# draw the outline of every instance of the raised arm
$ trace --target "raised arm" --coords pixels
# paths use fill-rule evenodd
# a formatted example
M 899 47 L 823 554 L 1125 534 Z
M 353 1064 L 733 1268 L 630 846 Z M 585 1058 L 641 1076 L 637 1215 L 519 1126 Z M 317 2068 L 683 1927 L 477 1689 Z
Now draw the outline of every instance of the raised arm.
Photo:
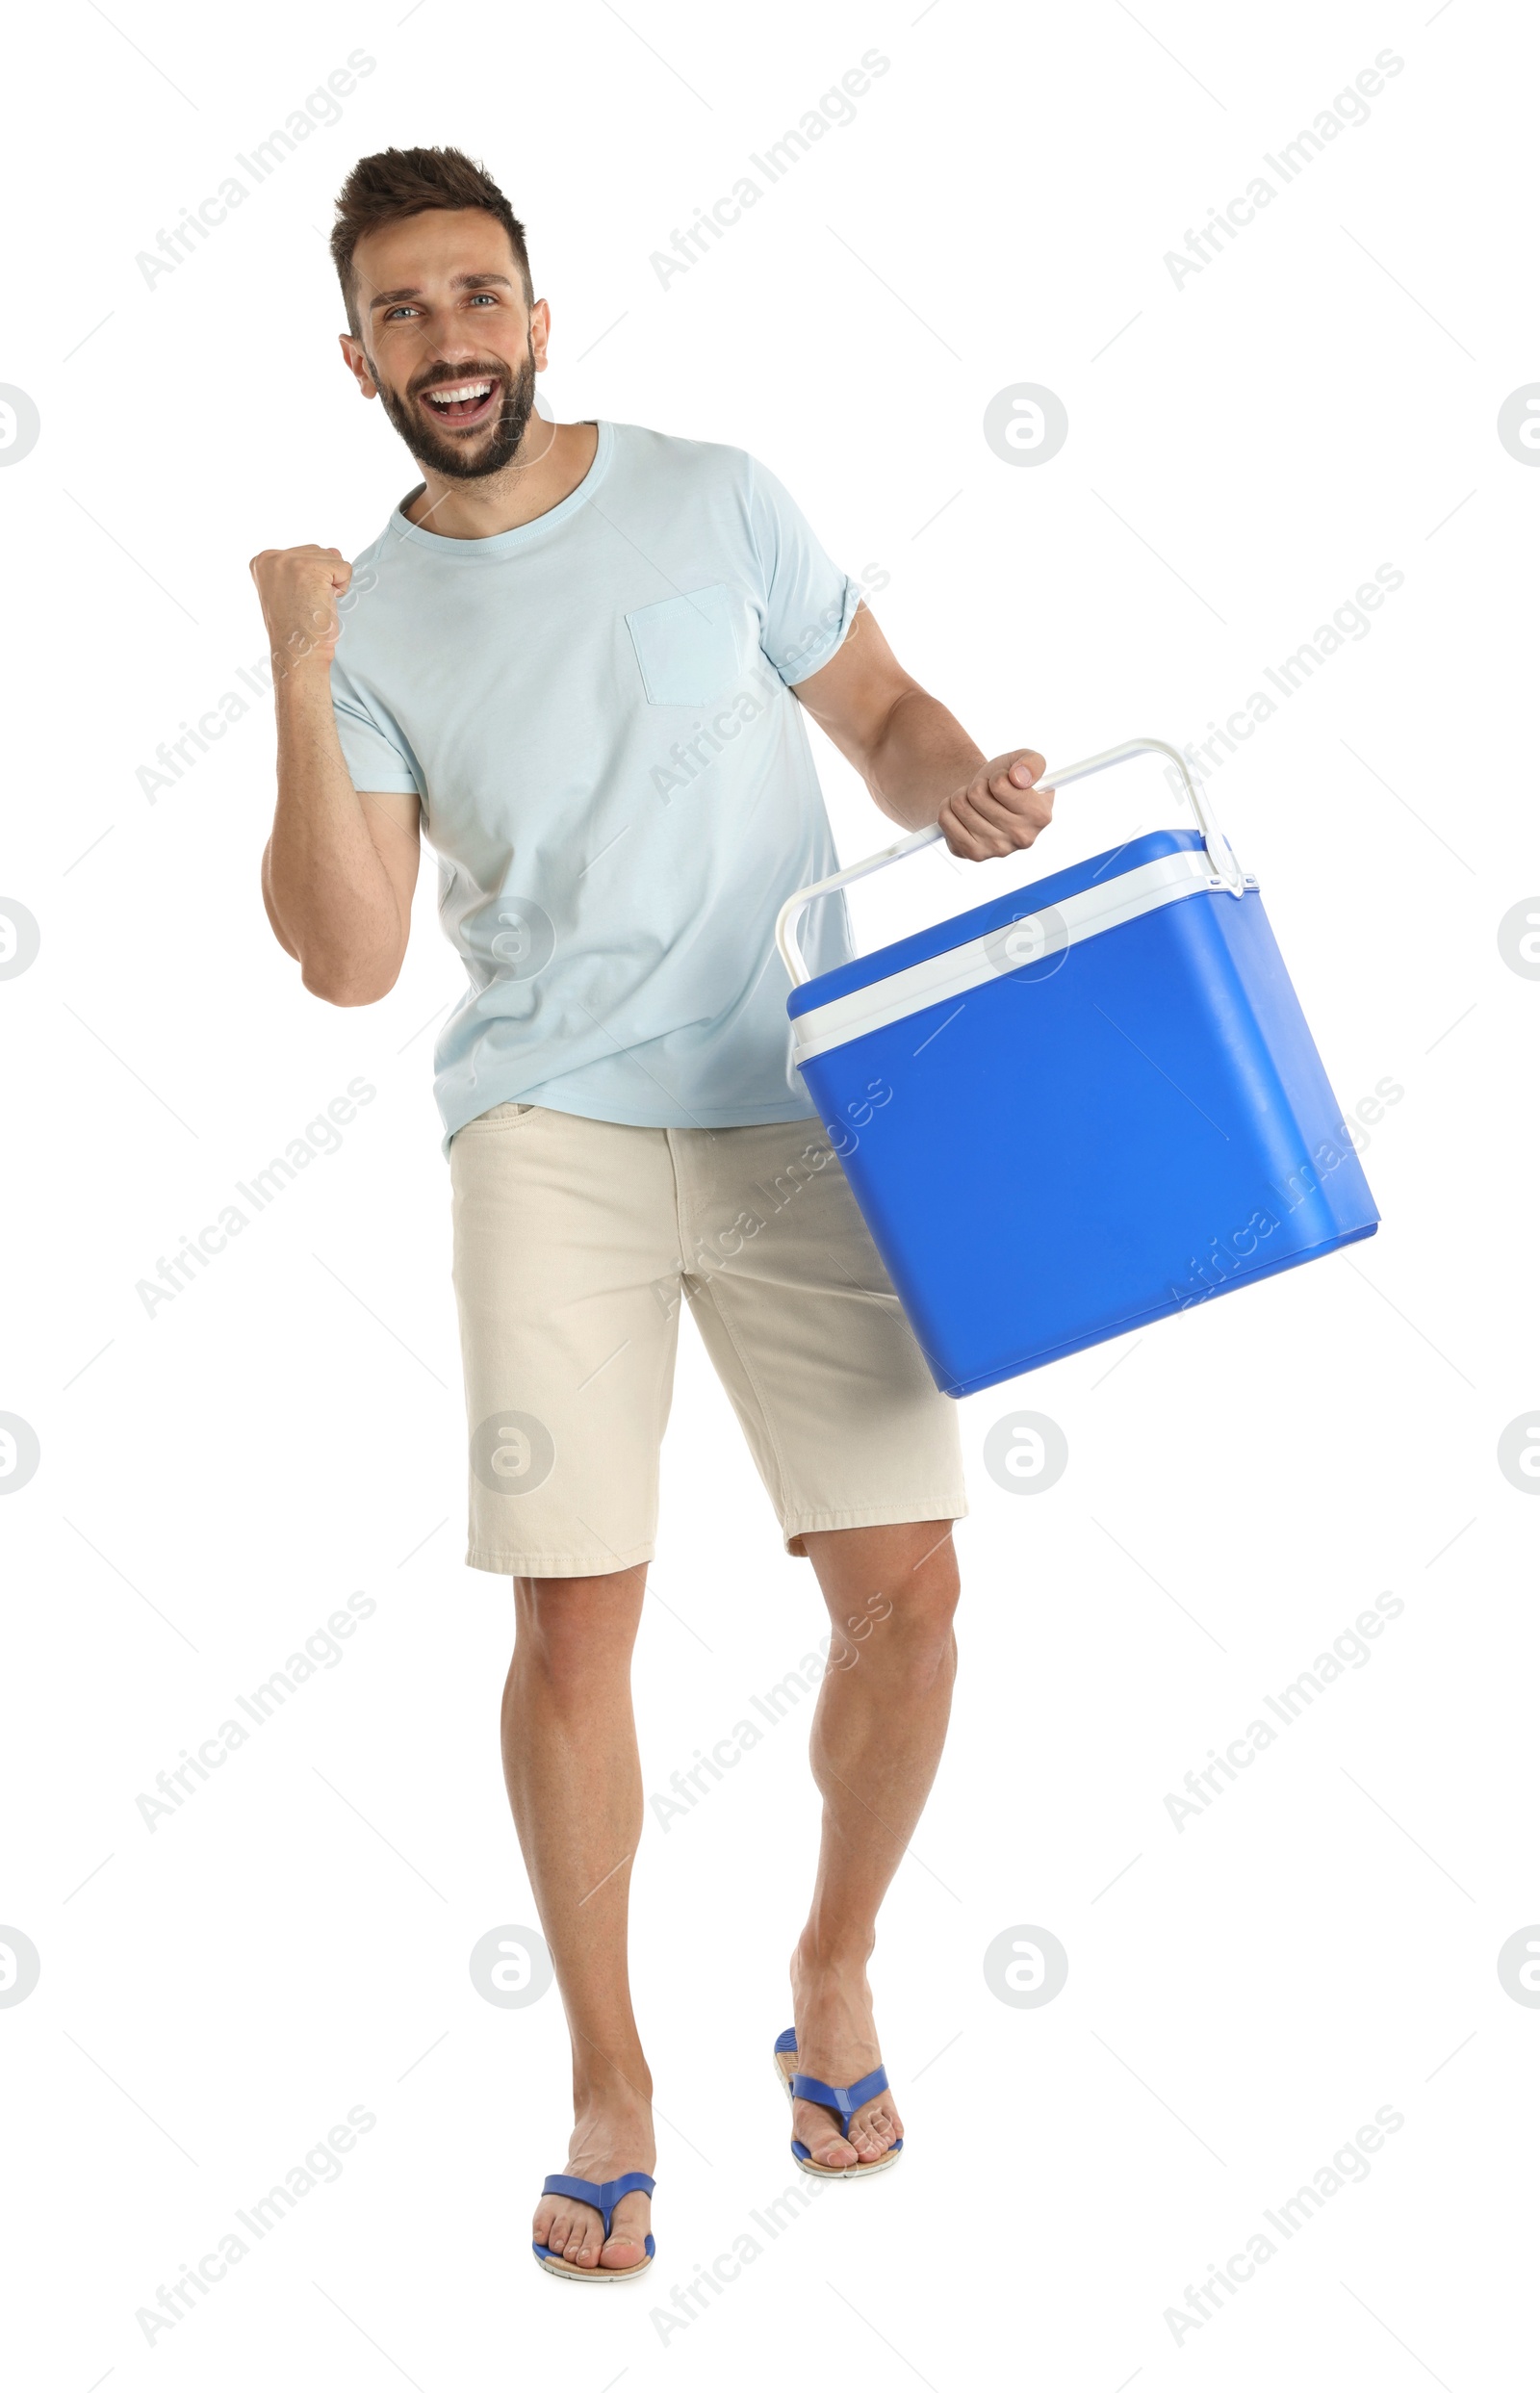
M 831 661 L 794 688 L 796 697 L 862 777 L 875 802 L 889 818 L 913 831 L 939 821 L 951 852 L 974 862 L 1002 857 L 1031 845 L 1052 817 L 1053 792 L 1034 785 L 1045 765 L 1040 753 L 1016 749 L 988 760 L 952 714 L 901 667 L 875 620 L 862 603 L 844 641 Z
M 273 827 L 262 862 L 263 900 L 277 941 L 299 962 L 305 988 L 339 1007 L 376 1002 L 394 987 L 405 955 L 420 856 L 420 803 L 415 793 L 355 791 L 343 756 L 332 708 L 329 674 L 339 630 L 337 602 L 352 576 L 339 551 L 312 546 L 261 553 L 249 566 L 260 595 L 271 651 L 277 723 L 277 796 Z

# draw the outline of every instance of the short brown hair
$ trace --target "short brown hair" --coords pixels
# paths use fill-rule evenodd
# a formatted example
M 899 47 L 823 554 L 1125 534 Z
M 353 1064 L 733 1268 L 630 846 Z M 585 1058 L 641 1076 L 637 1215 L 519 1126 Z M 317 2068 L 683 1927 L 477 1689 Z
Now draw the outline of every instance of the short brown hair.
M 505 230 L 522 274 L 526 305 L 534 301 L 523 223 L 515 216 L 505 195 L 480 164 L 454 147 L 390 148 L 358 160 L 338 195 L 330 250 L 339 276 L 351 332 L 360 335 L 353 259 L 358 240 L 378 227 L 430 210 L 481 209 L 493 216 Z

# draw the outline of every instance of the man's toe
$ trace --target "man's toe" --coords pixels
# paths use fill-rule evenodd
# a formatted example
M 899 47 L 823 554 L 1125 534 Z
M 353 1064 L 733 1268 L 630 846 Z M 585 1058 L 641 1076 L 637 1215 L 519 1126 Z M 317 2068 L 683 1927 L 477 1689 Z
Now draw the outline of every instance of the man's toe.
M 826 2109 L 798 2100 L 793 2113 L 793 2136 L 807 2147 L 810 2158 L 821 2167 L 839 2170 L 855 2167 L 859 2157 L 856 2148 L 840 2131 L 836 2121 Z
M 868 2162 L 883 2156 L 896 2138 L 895 2123 L 886 2109 L 879 2104 L 852 2125 L 860 2157 Z
M 611 2269 L 623 2269 L 640 2265 L 645 2259 L 646 2211 L 645 2197 L 626 2197 L 613 2218 L 610 2237 L 604 2242 L 599 2254 L 599 2265 Z

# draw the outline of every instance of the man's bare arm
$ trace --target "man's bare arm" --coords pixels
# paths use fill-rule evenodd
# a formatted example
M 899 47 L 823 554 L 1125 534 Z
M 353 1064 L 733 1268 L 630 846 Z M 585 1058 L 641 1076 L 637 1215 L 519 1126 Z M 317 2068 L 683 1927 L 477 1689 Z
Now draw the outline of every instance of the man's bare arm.
M 304 987 L 338 1006 L 373 1003 L 393 988 L 404 958 L 420 856 L 420 803 L 415 793 L 355 792 L 338 739 L 328 679 L 338 632 L 337 599 L 347 586 L 351 570 L 337 551 L 308 548 L 262 553 L 251 561 L 272 651 L 277 726 L 277 804 L 262 869 L 263 901 L 278 942 L 300 963 Z
M 271 929 L 278 942 L 292 958 L 298 960 L 298 951 L 283 926 L 277 912 L 270 886 L 270 838 L 264 850 L 261 867 L 261 886 L 264 904 Z
M 863 779 L 877 806 L 911 831 L 938 821 L 952 852 L 974 861 L 1005 856 L 1031 845 L 1052 816 L 1053 792 L 1034 785 L 1045 762 L 1036 751 L 1017 749 L 988 760 L 950 712 L 901 667 L 875 620 L 861 604 L 845 640 L 830 663 L 794 687 L 796 696 Z

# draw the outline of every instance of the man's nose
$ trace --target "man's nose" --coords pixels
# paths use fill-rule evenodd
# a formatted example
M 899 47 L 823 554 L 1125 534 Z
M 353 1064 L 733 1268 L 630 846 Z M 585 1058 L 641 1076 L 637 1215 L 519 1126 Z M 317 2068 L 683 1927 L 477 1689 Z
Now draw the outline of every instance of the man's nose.
M 447 316 L 441 319 L 425 318 L 420 327 L 420 337 L 428 354 L 457 361 L 483 357 L 487 353 L 485 342 L 477 327 L 468 325 L 458 317 Z

